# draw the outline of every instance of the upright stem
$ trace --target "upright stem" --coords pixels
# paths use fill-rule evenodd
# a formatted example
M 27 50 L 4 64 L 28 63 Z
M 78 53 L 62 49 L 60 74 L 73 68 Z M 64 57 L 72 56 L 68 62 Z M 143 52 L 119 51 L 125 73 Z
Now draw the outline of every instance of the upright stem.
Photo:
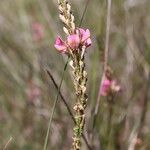
M 94 114 L 93 129 L 94 129 L 96 121 L 96 119 L 97 115 L 100 102 L 101 94 L 100 96 L 100 91 L 103 81 L 105 78 L 105 74 L 107 70 L 108 63 L 108 59 L 109 43 L 110 27 L 111 18 L 110 20 L 111 14 L 111 0 L 107 0 L 107 12 L 106 27 L 106 31 L 105 44 L 104 59 L 103 73 L 99 88 L 99 92 L 98 95 L 95 109 Z
M 49 121 L 46 135 L 45 139 L 44 144 L 43 150 L 46 150 L 47 149 L 48 141 L 49 134 L 52 122 L 53 116 L 54 116 L 54 112 L 56 107 L 56 105 L 58 101 L 59 96 L 59 92 L 61 88 L 65 73 L 69 60 L 69 56 L 68 59 L 64 67 L 63 73 L 62 76 L 58 89 L 57 93 L 53 106 L 50 118 L 49 117 Z
M 59 91 L 60 98 L 62 99 L 62 101 L 66 107 L 68 112 L 74 123 L 76 123 L 75 119 L 70 107 L 69 108 L 69 104 L 68 104 L 66 99 L 64 97 L 61 91 Z M 58 91 L 59 90 L 58 87 L 58 86 L 53 76 L 49 70 L 46 70 L 49 76 L 57 90 Z M 83 133 L 82 136 L 82 137 L 84 141 L 87 146 L 88 149 L 91 150 L 92 150 L 89 144 L 87 139 Z
M 111 14 L 111 0 L 107 0 L 107 10 L 106 25 L 106 32 L 105 43 L 104 58 L 103 72 L 101 82 L 100 80 L 99 90 L 97 98 L 95 107 L 94 111 L 93 120 L 93 124 L 92 128 L 93 132 L 94 132 L 96 122 L 98 112 L 100 103 L 101 95 L 100 93 L 103 81 L 104 81 L 106 72 L 107 71 L 108 63 L 108 59 L 109 43 L 110 27 L 111 18 L 110 20 Z M 93 146 L 94 134 L 94 133 L 93 133 L 91 137 L 92 144 Z
M 59 9 L 60 13 L 59 16 L 60 20 L 64 23 L 64 27 L 63 28 L 64 32 L 68 35 L 68 38 L 66 43 L 68 52 L 68 55 L 71 56 L 72 59 L 70 65 L 73 68 L 74 84 L 76 95 L 76 103 L 74 107 L 75 113 L 75 126 L 73 132 L 73 150 L 80 150 L 81 148 L 81 138 L 83 134 L 83 130 L 85 122 L 85 113 L 84 113 L 86 106 L 87 97 L 85 91 L 86 91 L 86 87 L 87 77 L 86 79 L 87 74 L 85 70 L 84 71 L 85 66 L 84 59 L 85 50 L 89 45 L 90 47 L 90 42 L 88 41 L 87 43 L 87 40 L 91 40 L 88 38 L 90 38 L 90 34 L 88 30 L 81 33 L 80 33 L 79 29 L 78 32 L 74 22 L 74 17 L 71 10 L 71 7 L 67 0 L 58 0 L 59 4 Z M 82 38 L 82 34 L 88 35 L 89 37 L 86 39 Z M 71 36 L 77 36 L 79 39 L 79 41 L 71 38 L 73 37 Z M 76 44 L 79 46 L 75 47 L 74 48 L 74 44 Z M 85 10 L 83 15 L 85 14 L 86 8 Z M 82 18 L 81 22 L 82 24 L 83 16 Z M 86 7 L 87 9 L 87 4 Z M 70 42 L 70 46 L 69 44 Z
M 80 54 L 75 56 L 74 65 L 73 76 L 74 74 L 74 83 L 76 94 L 76 103 L 74 107 L 75 113 L 75 119 L 76 123 L 73 132 L 73 150 L 80 150 L 81 148 L 81 139 L 83 132 L 85 121 L 85 110 L 86 106 L 87 96 L 85 92 L 86 92 L 87 73 L 86 73 L 85 69 L 84 56 L 83 58 Z
M 107 6 L 107 13 L 106 28 L 106 32 L 105 45 L 104 60 L 104 72 L 106 72 L 108 63 L 108 57 L 109 45 L 109 41 L 110 27 L 110 22 L 111 20 L 110 19 L 111 15 L 110 17 L 111 13 L 111 0 L 108 0 L 107 3 L 108 3 Z

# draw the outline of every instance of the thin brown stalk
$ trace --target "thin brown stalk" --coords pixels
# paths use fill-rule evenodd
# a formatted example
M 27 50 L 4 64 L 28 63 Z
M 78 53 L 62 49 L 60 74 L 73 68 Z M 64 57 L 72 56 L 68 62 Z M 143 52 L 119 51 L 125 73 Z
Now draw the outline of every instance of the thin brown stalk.
M 53 76 L 49 70 L 46 70 L 47 73 L 54 85 L 57 90 L 59 90 L 59 93 L 60 97 L 62 100 L 64 104 L 67 109 L 68 112 L 74 123 L 76 123 L 75 119 L 71 110 L 68 103 L 67 102 L 67 101 L 64 97 L 61 91 L 60 91 L 58 86 Z M 85 135 L 83 134 L 82 133 L 82 137 L 84 141 L 87 146 L 88 149 L 91 150 L 92 150 L 88 142 L 88 140 L 87 140 Z
M 63 102 L 66 107 L 69 114 L 74 122 L 75 122 L 75 120 L 72 112 L 71 111 L 71 110 L 67 102 L 62 94 L 63 93 L 59 90 L 59 94 Z M 46 70 L 46 71 L 54 85 L 57 90 L 60 89 L 59 88 L 53 76 L 49 70 Z
M 109 43 L 110 28 L 110 24 L 111 18 L 110 20 L 111 14 L 111 0 L 107 0 L 107 9 L 106 24 L 106 30 L 105 43 L 104 56 L 104 60 L 103 69 L 102 78 L 100 82 L 98 95 L 97 97 L 94 113 L 93 120 L 93 124 L 92 128 L 93 132 L 94 132 L 96 121 L 99 108 L 100 102 L 101 97 L 100 90 L 102 86 L 102 84 L 105 78 L 105 74 L 107 70 L 108 63 L 108 59 Z M 93 144 L 94 137 L 94 133 L 92 133 L 91 141 Z
M 111 18 L 110 20 L 111 14 L 111 0 L 108 0 L 107 3 L 107 15 L 106 19 L 107 17 L 106 22 L 106 32 L 105 43 L 104 58 L 103 74 L 102 77 L 99 88 L 99 91 L 96 103 L 96 106 L 94 112 L 94 118 L 93 125 L 93 129 L 95 128 L 96 118 L 97 116 L 100 103 L 101 95 L 100 96 L 100 91 L 103 81 L 105 77 L 105 73 L 107 70 L 108 62 L 108 58 L 109 44 L 109 40 L 110 28 L 110 24 Z
M 106 72 L 108 63 L 108 56 L 109 46 L 109 42 L 110 28 L 110 23 L 111 19 L 110 21 L 111 13 L 111 0 L 108 0 L 107 3 L 108 3 L 107 6 L 107 14 L 106 27 L 106 31 L 105 44 L 104 59 L 104 72 Z

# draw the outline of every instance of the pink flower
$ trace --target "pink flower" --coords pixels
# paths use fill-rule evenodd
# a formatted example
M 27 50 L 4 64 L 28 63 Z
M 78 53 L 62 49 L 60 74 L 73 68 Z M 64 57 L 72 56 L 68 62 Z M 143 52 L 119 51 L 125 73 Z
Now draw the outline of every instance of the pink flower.
M 80 39 L 78 35 L 76 34 L 71 34 L 73 35 L 69 35 L 67 39 L 67 43 L 72 50 L 74 50 L 78 48 L 80 43 Z
M 67 53 L 69 48 L 70 49 L 73 51 L 78 49 L 79 48 L 83 46 L 87 47 L 86 48 L 90 46 L 92 42 L 91 43 L 90 35 L 90 31 L 87 29 L 85 30 L 81 28 L 80 28 L 76 30 L 76 34 L 73 34 L 68 36 L 66 41 L 63 41 L 60 37 L 56 37 L 58 38 L 56 39 L 54 47 L 60 52 L 63 53 Z
M 111 88 L 112 92 L 119 92 L 121 89 L 120 85 L 117 84 L 116 80 L 112 80 L 111 84 Z
M 89 47 L 90 46 L 92 42 L 90 38 L 90 33 L 89 29 L 83 30 L 85 29 L 79 28 L 79 32 L 80 38 L 81 43 L 82 43 L 87 47 Z
M 100 91 L 100 95 L 105 96 L 109 95 L 111 93 L 115 93 L 119 92 L 121 88 L 120 87 L 117 83 L 116 80 L 112 80 L 105 78 L 102 84 Z
M 58 39 L 56 39 L 54 47 L 60 52 L 62 53 L 66 53 L 67 51 L 67 47 L 64 41 L 59 37 L 56 38 Z
M 100 92 L 100 93 L 102 96 L 106 96 L 108 93 L 110 89 L 111 83 L 112 82 L 108 79 L 104 79 L 104 80 L 101 87 Z

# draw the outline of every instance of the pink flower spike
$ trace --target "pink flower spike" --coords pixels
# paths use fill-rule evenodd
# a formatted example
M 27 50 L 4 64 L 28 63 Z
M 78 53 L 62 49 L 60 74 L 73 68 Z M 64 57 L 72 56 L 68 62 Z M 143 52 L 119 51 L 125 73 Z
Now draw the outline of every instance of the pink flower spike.
M 101 87 L 100 91 L 100 95 L 104 96 L 108 96 L 107 95 L 110 89 L 111 83 L 111 81 L 107 79 L 104 79 L 104 80 Z
M 62 53 L 66 53 L 67 51 L 67 47 L 64 41 L 59 37 L 58 36 L 55 42 L 54 46 L 58 51 Z
M 80 39 L 78 35 L 77 34 L 73 34 L 69 36 L 68 35 L 67 42 L 68 46 L 69 45 L 72 50 L 74 50 L 78 48 L 80 43 Z

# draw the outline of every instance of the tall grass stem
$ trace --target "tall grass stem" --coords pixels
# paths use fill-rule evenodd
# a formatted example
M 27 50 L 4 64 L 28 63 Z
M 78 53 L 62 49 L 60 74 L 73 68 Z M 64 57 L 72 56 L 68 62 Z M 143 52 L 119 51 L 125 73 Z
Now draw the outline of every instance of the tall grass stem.
M 67 61 L 64 67 L 61 80 L 59 85 L 56 97 L 54 103 L 51 114 L 49 121 L 46 135 L 45 139 L 44 146 L 43 150 L 46 150 L 47 149 L 48 141 L 49 133 L 52 121 L 54 113 L 56 106 L 59 96 L 59 92 L 64 78 L 65 72 L 66 71 L 69 60 L 70 57 L 68 57 Z

